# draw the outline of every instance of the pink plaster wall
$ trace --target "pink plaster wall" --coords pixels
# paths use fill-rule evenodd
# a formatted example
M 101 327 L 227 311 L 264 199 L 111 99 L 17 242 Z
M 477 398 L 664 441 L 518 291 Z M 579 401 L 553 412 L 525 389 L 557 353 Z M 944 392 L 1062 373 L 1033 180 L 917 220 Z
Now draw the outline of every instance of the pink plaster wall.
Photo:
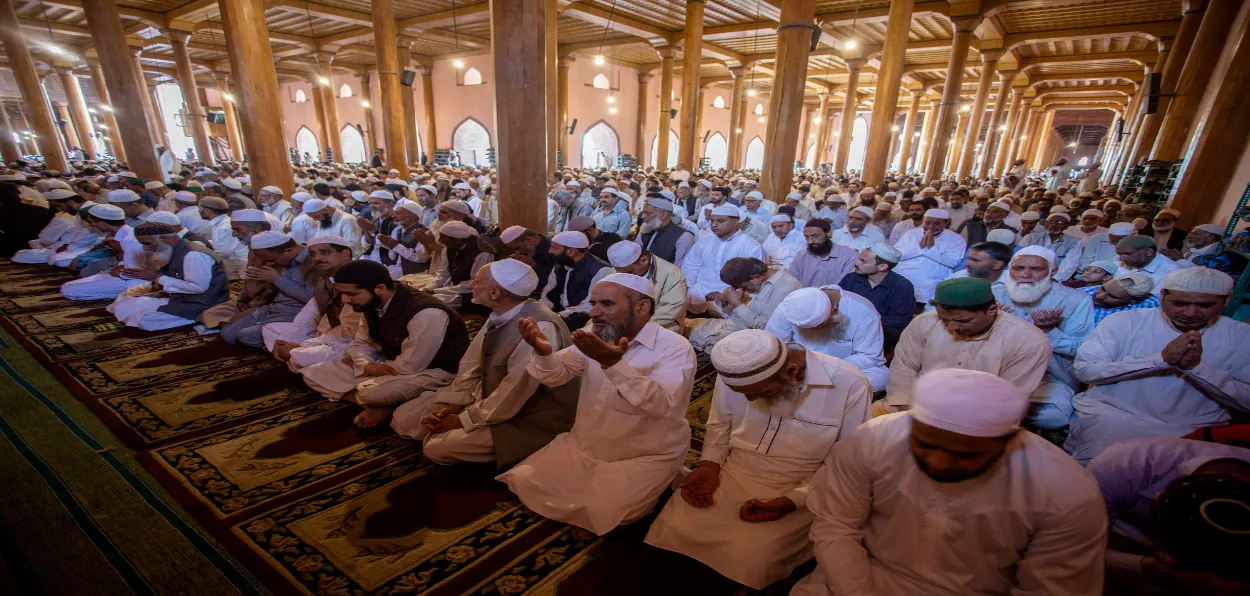
M 312 96 L 311 85 L 307 82 L 281 84 L 279 93 L 283 108 L 284 124 L 284 139 L 288 147 L 295 147 L 295 137 L 301 127 L 307 126 L 315 135 L 318 130 L 315 122 L 316 114 Z M 344 126 L 362 124 L 366 129 L 371 127 L 364 122 L 364 109 L 361 104 L 360 81 L 353 75 L 335 75 L 332 79 L 340 131 Z M 352 97 L 337 97 L 343 84 L 348 84 L 352 91 Z M 296 90 L 303 90 L 308 100 L 302 103 L 295 102 Z M 373 97 L 377 97 L 376 90 Z

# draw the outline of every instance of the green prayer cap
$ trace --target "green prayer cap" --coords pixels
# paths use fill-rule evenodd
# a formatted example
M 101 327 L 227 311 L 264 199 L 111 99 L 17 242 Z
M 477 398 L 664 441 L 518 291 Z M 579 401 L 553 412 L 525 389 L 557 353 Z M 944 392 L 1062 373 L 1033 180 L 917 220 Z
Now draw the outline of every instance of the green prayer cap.
M 185 186 L 185 190 L 193 192 L 201 192 L 203 191 L 202 187 L 198 184 L 189 184 Z
M 142 185 L 145 183 L 142 179 L 133 177 L 127 177 L 126 180 L 127 184 Z
M 1137 235 L 1130 235 L 1124 237 L 1119 240 L 1116 246 L 1118 248 L 1129 249 L 1156 248 L 1156 241 L 1151 236 Z
M 961 307 L 978 306 L 993 302 L 995 299 L 992 292 L 990 282 L 981 278 L 971 277 L 961 277 L 948 279 L 939 283 L 936 287 L 934 299 L 934 303 L 947 307 Z

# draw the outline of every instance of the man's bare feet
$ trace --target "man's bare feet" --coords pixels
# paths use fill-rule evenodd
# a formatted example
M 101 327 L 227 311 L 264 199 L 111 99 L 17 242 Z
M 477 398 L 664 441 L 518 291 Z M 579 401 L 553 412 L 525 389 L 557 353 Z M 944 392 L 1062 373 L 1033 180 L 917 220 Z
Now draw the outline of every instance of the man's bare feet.
M 389 418 L 393 409 L 388 407 L 365 407 L 361 413 L 354 420 L 355 424 L 361 428 L 370 428 L 382 423 L 386 422 Z
M 580 542 L 587 542 L 596 539 L 597 537 L 594 533 L 586 529 L 580 527 L 574 526 L 571 531 L 573 537 Z

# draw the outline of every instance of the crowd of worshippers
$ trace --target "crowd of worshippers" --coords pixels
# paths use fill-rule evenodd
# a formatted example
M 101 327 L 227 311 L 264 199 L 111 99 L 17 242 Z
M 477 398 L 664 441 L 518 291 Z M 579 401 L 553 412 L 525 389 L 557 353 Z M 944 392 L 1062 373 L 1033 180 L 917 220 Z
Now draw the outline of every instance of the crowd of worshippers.
M 293 173 L 295 193 L 270 184 L 255 189 L 244 163 L 186 169 L 165 181 L 143 180 L 116 164 L 88 164 L 66 174 L 18 164 L 0 177 L 0 242 L 14 263 L 65 268 L 78 274 L 60 290 L 70 300 L 112 300 L 107 309 L 126 325 L 151 331 L 187 327 L 270 352 L 325 399 L 358 405 L 357 426 L 388 425 L 438 463 L 497 462 L 502 480 L 527 507 L 589 538 L 652 515 L 646 543 L 692 557 L 747 588 L 764 589 L 814 558 L 816 568 L 796 585 L 793 594 L 1098 594 L 1111 585 L 1158 592 L 1250 593 L 1250 434 L 1242 423 L 1250 406 L 1250 327 L 1222 314 L 1234 290 L 1223 226 L 1206 224 L 1180 230 L 1172 208 L 1154 212 L 1094 180 L 1028 176 L 1019 164 L 1003 179 L 931 180 L 899 175 L 876 187 L 804 170 L 780 196 L 765 196 L 751 171 L 560 171 L 550 176 L 545 230 L 499 225 L 494 170 L 420 167 L 405 181 L 398 172 L 327 165 Z M 717 375 L 696 465 L 685 467 L 692 436 L 688 415 L 699 353 L 707 355 Z M 473 336 L 465 318 L 486 320 Z

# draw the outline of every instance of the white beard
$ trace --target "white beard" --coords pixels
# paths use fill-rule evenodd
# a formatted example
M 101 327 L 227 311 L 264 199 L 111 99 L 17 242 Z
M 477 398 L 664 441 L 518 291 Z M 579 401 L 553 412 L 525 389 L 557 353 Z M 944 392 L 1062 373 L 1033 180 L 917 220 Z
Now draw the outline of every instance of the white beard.
M 164 266 L 170 262 L 173 253 L 174 247 L 165 244 L 161 244 L 157 251 L 153 253 L 149 253 L 148 258 L 149 263 L 159 268 Z
M 1032 304 L 1038 302 L 1050 291 L 1052 283 L 1051 279 L 1047 278 L 1038 283 L 1021 283 L 1014 280 L 1009 273 L 1001 277 L 1006 289 L 1008 295 L 1014 303 L 1023 304 Z
M 655 231 L 661 227 L 661 223 L 659 219 L 657 219 L 646 221 L 644 221 L 638 233 L 651 233 Z
M 787 382 L 785 387 L 779 394 L 767 399 L 758 399 L 754 401 L 748 401 L 749 405 L 764 413 L 785 418 L 792 418 L 798 407 L 798 398 L 802 395 L 803 385 L 799 382 Z

